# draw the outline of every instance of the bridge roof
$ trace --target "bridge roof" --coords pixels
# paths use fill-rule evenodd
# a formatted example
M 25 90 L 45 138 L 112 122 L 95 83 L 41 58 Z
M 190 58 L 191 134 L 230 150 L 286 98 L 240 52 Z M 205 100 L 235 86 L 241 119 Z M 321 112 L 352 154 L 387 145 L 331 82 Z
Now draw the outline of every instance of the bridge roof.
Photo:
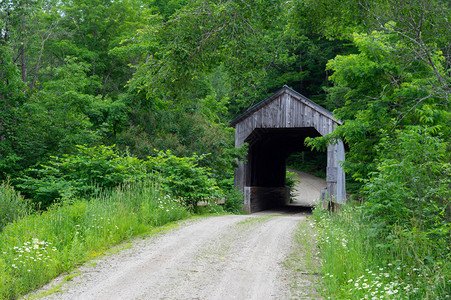
M 278 98 L 284 94 L 289 94 L 293 98 L 300 102 L 309 107 L 320 114 L 336 123 L 341 125 L 340 121 L 336 120 L 331 112 L 319 105 L 309 99 L 296 91 L 290 88 L 285 84 L 281 89 L 274 94 L 260 102 L 251 107 L 246 111 L 242 114 L 231 121 L 230 126 L 235 127 L 239 123 L 247 118 L 264 107 L 268 105 Z

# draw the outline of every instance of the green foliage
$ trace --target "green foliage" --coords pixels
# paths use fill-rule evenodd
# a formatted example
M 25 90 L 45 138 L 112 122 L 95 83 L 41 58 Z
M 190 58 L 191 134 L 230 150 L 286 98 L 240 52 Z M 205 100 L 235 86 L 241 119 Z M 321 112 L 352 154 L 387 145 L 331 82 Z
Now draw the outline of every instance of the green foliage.
M 0 232 L 3 227 L 12 222 L 22 217 L 27 215 L 30 211 L 30 204 L 21 194 L 14 190 L 14 188 L 10 186 L 8 182 L 0 184 Z
M 187 218 L 190 215 L 185 206 L 181 204 L 179 200 L 175 200 L 168 196 L 160 197 L 155 201 L 150 201 L 144 202 L 142 208 L 143 220 L 148 224 L 152 226 L 161 226 L 169 222 Z
M 287 171 L 286 172 L 285 186 L 289 188 L 290 190 L 290 203 L 291 201 L 292 203 L 296 196 L 297 189 L 295 188 L 297 180 L 298 181 L 300 181 L 297 174 L 298 173 Z
M 7 104 L 12 105 L 16 103 L 9 103 L 17 101 L 23 97 L 23 91 L 24 85 L 20 77 L 20 72 L 16 65 L 13 62 L 11 49 L 7 47 L 4 43 L 0 43 L 0 74 L 2 75 L 0 78 L 0 99 L 7 108 Z M 3 20 L 0 26 L 3 26 Z
M 451 285 L 448 279 L 451 275 L 451 263 L 449 259 L 441 259 L 437 260 L 431 256 L 432 241 L 427 239 L 419 230 L 415 231 L 405 230 L 403 225 L 392 229 L 390 237 L 382 237 L 376 234 L 374 224 L 369 222 L 362 207 L 354 207 L 347 205 L 339 212 L 331 214 L 327 211 L 319 209 L 314 209 L 314 215 L 318 236 L 318 246 L 321 252 L 322 263 L 322 277 L 325 288 L 324 296 L 334 299 L 360 299 L 364 298 L 391 299 L 448 299 Z
M 119 135 L 117 140 L 120 147 L 128 150 L 139 158 L 145 158 L 154 153 L 154 148 L 162 151 L 171 150 L 174 155 L 181 157 L 189 157 L 195 153 L 206 156 L 199 163 L 199 165 L 210 169 L 219 186 L 225 190 L 230 189 L 233 184 L 232 177 L 236 159 L 243 160 L 247 150 L 245 146 L 238 149 L 234 147 L 234 129 L 227 127 L 223 124 L 208 120 L 200 113 L 188 113 L 176 107 L 162 110 L 146 109 L 137 110 L 131 114 L 130 121 L 134 124 L 129 129 L 124 131 Z
M 208 203 L 223 197 L 223 192 L 217 185 L 217 183 L 207 168 L 198 166 L 198 162 L 202 160 L 205 156 L 199 156 L 195 154 L 191 157 L 178 157 L 174 155 L 169 150 L 165 152 L 158 152 L 156 156 L 148 158 L 148 162 L 149 169 L 153 171 L 155 177 L 160 179 L 160 185 L 163 190 L 174 198 L 179 200 L 187 207 L 191 210 L 195 211 L 199 202 L 204 201 Z
M 307 0 L 305 1 L 298 1 L 294 7 L 294 14 L 297 18 L 305 20 L 304 22 L 309 23 L 317 32 L 321 32 L 322 36 L 331 37 L 346 38 L 346 35 L 361 29 L 367 17 L 363 8 L 358 1 L 351 1 L 345 2 L 338 0 Z
M 445 111 L 447 110 L 446 98 L 442 97 L 441 90 L 436 87 L 440 85 L 439 79 L 428 64 L 418 60 L 410 61 L 408 56 L 407 45 L 403 44 L 400 34 L 394 32 L 388 33 L 374 32 L 370 34 L 353 34 L 353 41 L 361 53 L 344 56 L 339 56 L 328 62 L 328 68 L 334 72 L 331 78 L 335 86 L 329 89 L 330 96 L 335 98 L 342 97 L 345 101 L 345 105 L 335 111 L 336 117 L 344 122 L 333 134 L 315 140 L 308 140 L 308 144 L 321 148 L 339 138 L 346 142 L 350 149 L 347 154 L 344 165 L 345 169 L 356 181 L 362 182 L 368 178 L 368 174 L 375 171 L 377 167 L 377 159 L 381 153 L 377 151 L 379 145 L 385 133 L 394 139 L 394 129 L 403 128 L 409 125 L 425 124 L 434 126 L 439 125 L 441 131 L 446 128 L 447 119 Z M 431 60 L 440 61 L 444 59 L 439 52 L 431 52 Z M 439 72 L 444 72 L 443 65 L 435 65 Z
M 326 179 L 327 154 L 326 152 L 314 151 L 304 151 L 295 153 L 294 153 L 288 157 L 286 163 L 290 168 L 312 174 L 319 177 Z
M 38 169 L 30 169 L 27 176 L 21 179 L 22 182 L 18 185 L 25 194 L 32 198 L 35 203 L 40 205 L 41 208 L 46 208 L 56 200 L 62 198 L 81 197 L 92 196 L 100 190 L 114 187 L 123 183 L 137 181 L 147 176 L 147 171 L 142 161 L 136 158 L 129 156 L 121 156 L 115 151 L 114 146 L 101 146 L 89 147 L 78 144 L 76 153 L 71 155 L 67 154 L 62 157 L 53 157 L 48 163 L 43 165 Z
M 17 155 L 14 151 L 16 145 L 14 136 L 17 132 L 17 127 L 16 125 L 20 116 L 16 108 L 24 101 L 24 85 L 21 80 L 19 70 L 13 62 L 11 49 L 0 42 L 0 129 L 0 180 L 6 180 L 8 176 L 16 174 L 19 168 L 16 161 L 20 161 L 21 157 Z
M 35 289 L 60 274 L 69 272 L 82 263 L 101 254 L 110 247 L 132 237 L 149 232 L 152 227 L 188 217 L 190 213 L 177 202 L 161 195 L 157 188 L 148 183 L 135 183 L 135 184 L 119 187 L 111 191 L 103 193 L 91 201 L 83 200 L 73 200 L 52 207 L 47 211 L 40 214 L 32 214 L 6 226 L 0 234 L 0 250 L 2 254 L 0 261 L 0 299 L 14 299 Z
M 338 0 L 308 0 L 296 2 L 294 8 L 297 18 L 302 19 L 316 30 L 316 31 L 329 38 L 347 38 L 355 32 L 370 32 L 374 30 L 378 30 L 388 22 L 393 21 L 397 23 L 397 29 L 403 33 L 403 38 L 413 44 L 422 47 L 421 43 L 417 43 L 417 38 L 422 38 L 426 41 L 434 40 L 439 42 L 435 46 L 445 46 L 450 26 L 448 18 L 449 14 L 450 5 L 449 1 L 435 0 L 415 0 L 400 2 L 396 0 L 377 0 L 349 1 L 345 2 Z M 421 32 L 421 36 L 416 35 Z
M 149 157 L 146 161 L 127 155 L 119 155 L 114 146 L 100 146 L 90 147 L 78 145 L 76 154 L 67 154 L 60 157 L 53 157 L 48 163 L 41 165 L 41 168 L 30 169 L 17 186 L 41 208 L 45 208 L 57 200 L 62 199 L 69 199 L 73 197 L 91 197 L 101 190 L 110 189 L 121 184 L 138 181 L 147 178 L 152 178 L 160 183 L 163 190 L 192 210 L 196 210 L 198 201 L 210 201 L 222 198 L 223 194 L 209 169 L 198 165 L 207 155 L 199 156 L 195 154 L 190 157 L 178 157 L 172 154 L 169 150 L 165 152 L 158 152 L 155 157 Z
M 107 98 L 103 99 L 86 94 L 87 89 L 92 83 L 87 75 L 90 66 L 82 62 L 78 62 L 76 58 L 66 58 L 65 64 L 53 69 L 53 78 L 40 86 L 40 90 L 34 91 L 24 103 L 16 101 L 5 106 L 10 112 L 2 118 L 4 125 L 0 127 L 4 129 L 0 150 L 4 155 L 0 163 L 0 179 L 13 178 L 18 177 L 23 170 L 47 160 L 51 155 L 58 156 L 72 152 L 76 144 L 85 144 L 92 145 L 112 138 L 121 127 L 126 116 L 126 109 L 124 104 L 118 100 L 114 102 Z
M 377 226 L 378 230 L 384 233 L 390 232 L 394 227 L 402 224 L 406 234 L 411 230 L 419 230 L 424 233 L 424 238 L 431 247 L 431 255 L 436 258 L 440 257 L 450 259 L 451 247 L 450 232 L 451 212 L 451 194 L 450 185 L 451 171 L 449 145 L 443 138 L 434 134 L 437 128 L 414 126 L 396 132 L 398 136 L 393 141 L 391 138 L 383 139 L 379 149 L 382 153 L 377 171 L 373 173 L 363 189 L 367 199 L 364 210 Z
M 233 188 L 228 191 L 225 194 L 224 210 L 235 214 L 243 213 L 243 210 L 244 196 L 242 192 L 234 188 Z
M 340 102 L 344 105 L 333 112 L 344 124 L 331 135 L 307 142 L 311 146 L 322 148 L 338 139 L 345 140 L 350 150 L 346 155 L 345 170 L 360 183 L 359 197 L 365 202 L 362 207 L 352 212 L 346 211 L 341 215 L 326 218 L 321 224 L 332 223 L 331 229 L 325 229 L 324 251 L 326 273 L 324 279 L 330 297 L 357 299 L 376 295 L 392 299 L 441 299 L 449 295 L 449 287 L 450 265 L 450 181 L 449 80 L 447 74 L 450 64 L 449 50 L 449 43 L 444 43 L 443 37 L 449 35 L 449 5 L 442 1 L 415 1 L 399 2 L 389 1 L 348 2 L 345 6 L 335 1 L 302 2 L 317 11 L 310 16 L 322 15 L 316 21 L 329 37 L 351 38 L 359 52 L 354 54 L 337 56 L 326 65 L 333 73 L 330 77 L 335 86 L 327 88 L 330 102 Z M 348 18 L 349 14 L 366 15 L 361 18 Z M 448 33 L 440 34 L 433 30 L 438 27 Z M 344 237 L 347 241 L 342 250 L 338 250 Z M 325 3 L 332 4 L 332 9 L 326 9 Z
M 80 61 L 89 64 L 89 85 L 86 89 L 86 93 L 93 96 L 101 95 L 103 99 L 108 96 L 116 100 L 120 91 L 124 89 L 124 84 L 130 79 L 132 72 L 130 64 L 137 56 L 136 51 L 126 52 L 119 52 L 114 50 L 121 44 L 127 44 L 139 28 L 143 27 L 151 11 L 140 0 L 120 1 L 97 1 L 77 0 L 75 1 L 62 1 L 58 3 L 60 10 L 65 13 L 59 25 L 65 32 L 50 43 L 47 53 L 54 61 L 56 56 L 56 64 L 68 56 L 77 57 Z M 49 68 L 41 73 L 41 78 L 46 79 L 53 76 L 51 68 L 54 64 L 48 63 Z
M 255 90 L 255 84 L 264 77 L 265 71 L 264 67 L 270 62 L 273 56 L 268 49 L 276 48 L 264 36 L 264 32 L 271 27 L 272 22 L 266 22 L 267 18 L 276 18 L 280 10 L 280 1 L 270 2 L 262 1 L 232 2 L 192 1 L 173 14 L 168 22 L 153 22 L 140 32 L 134 42 L 143 46 L 149 54 L 146 58 L 146 63 L 141 65 L 130 84 L 134 89 L 141 90 L 147 93 L 148 101 L 174 105 L 183 105 L 187 103 L 193 103 L 205 97 L 205 80 L 221 66 L 225 69 L 229 83 L 238 94 L 245 88 L 244 93 L 255 95 L 261 93 Z M 246 107 L 251 104 L 247 102 Z M 132 45 L 126 47 L 136 47 Z
M 33 94 L 18 110 L 21 116 L 17 131 L 16 142 L 21 150 L 15 150 L 24 160 L 22 167 L 26 168 L 38 163 L 52 155 L 61 155 L 70 151 L 77 144 L 92 144 L 100 140 L 92 129 L 92 125 L 85 113 L 95 99 L 91 96 L 84 94 L 84 90 L 90 83 L 86 75 L 88 68 L 86 64 L 78 63 L 73 59 L 68 59 L 66 65 L 56 68 L 54 79 L 45 83 L 42 89 Z
M 278 90 L 285 84 L 298 91 L 312 100 L 331 111 L 341 106 L 339 101 L 327 101 L 325 89 L 330 86 L 329 77 L 329 73 L 326 69 L 326 65 L 329 60 L 334 58 L 336 55 L 354 53 L 356 48 L 347 40 L 329 39 L 321 35 L 310 18 L 315 12 L 307 8 L 302 14 L 299 7 L 309 1 L 295 1 L 293 2 L 285 2 L 281 13 L 277 15 L 277 20 L 273 20 L 275 29 L 266 32 L 265 37 L 265 42 L 277 46 L 267 51 L 274 53 L 270 67 L 267 67 L 267 75 L 259 83 L 259 87 L 266 87 L 271 92 Z M 297 20 L 293 23 L 291 20 Z
M 225 213 L 223 206 L 215 203 L 216 202 L 210 202 L 212 203 L 207 203 L 207 205 L 199 205 L 196 209 L 196 213 L 202 215 L 220 215 Z

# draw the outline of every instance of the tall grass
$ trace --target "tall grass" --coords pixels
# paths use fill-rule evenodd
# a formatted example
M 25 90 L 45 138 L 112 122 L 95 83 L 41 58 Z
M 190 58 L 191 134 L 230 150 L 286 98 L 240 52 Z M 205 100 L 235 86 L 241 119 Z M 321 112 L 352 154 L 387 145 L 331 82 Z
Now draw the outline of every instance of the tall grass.
M 133 236 L 148 232 L 150 228 L 187 217 L 189 213 L 180 203 L 167 197 L 161 196 L 156 188 L 148 184 L 139 183 L 119 188 L 112 191 L 103 193 L 90 201 L 84 200 L 67 201 L 59 205 L 51 207 L 48 211 L 38 214 L 29 215 L 6 226 L 0 234 L 0 299 L 14 299 L 41 286 L 59 274 L 69 271 L 81 263 L 100 254 L 109 247 Z
M 30 205 L 28 201 L 10 186 L 8 182 L 0 184 L 0 232 L 3 227 L 17 219 L 29 213 L 30 209 Z
M 325 296 L 331 299 L 451 299 L 451 265 L 449 260 L 435 260 L 433 256 L 428 256 L 430 245 L 418 235 L 414 236 L 405 236 L 401 225 L 395 228 L 390 236 L 384 238 L 376 234 L 375 227 L 364 218 L 360 207 L 354 207 L 347 205 L 340 212 L 332 214 L 318 208 L 313 211 L 318 235 L 318 244 L 321 249 L 323 281 L 326 292 Z

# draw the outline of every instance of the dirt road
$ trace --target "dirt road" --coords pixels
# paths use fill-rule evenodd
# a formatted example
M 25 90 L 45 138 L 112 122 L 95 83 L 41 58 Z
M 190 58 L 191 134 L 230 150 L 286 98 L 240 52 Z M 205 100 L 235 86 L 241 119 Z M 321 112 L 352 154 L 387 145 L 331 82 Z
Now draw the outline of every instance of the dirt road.
M 171 231 L 149 239 L 136 241 L 132 247 L 114 255 L 102 258 L 89 265 L 80 268 L 81 275 L 75 277 L 61 286 L 58 292 L 45 297 L 43 299 L 216 299 L 292 299 L 289 281 L 289 274 L 283 264 L 287 257 L 293 250 L 293 236 L 300 222 L 305 221 L 307 212 L 300 212 L 287 215 L 273 215 L 269 214 L 220 216 L 188 221 Z M 48 285 L 47 289 L 58 284 L 61 278 Z
M 326 180 L 323 179 L 304 172 L 291 169 L 287 169 L 287 171 L 293 172 L 298 175 L 298 179 L 295 185 L 296 192 L 296 196 L 293 205 L 299 205 L 309 207 L 313 207 L 316 200 L 320 198 L 321 190 L 326 188 Z

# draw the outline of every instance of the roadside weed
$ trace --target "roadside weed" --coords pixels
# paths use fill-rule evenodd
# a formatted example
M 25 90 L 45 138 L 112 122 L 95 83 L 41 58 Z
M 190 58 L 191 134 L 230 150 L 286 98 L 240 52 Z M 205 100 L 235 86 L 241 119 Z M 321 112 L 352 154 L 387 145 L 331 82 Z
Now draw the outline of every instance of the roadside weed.
M 149 184 L 137 183 L 133 185 L 118 188 L 113 191 L 102 193 L 90 201 L 84 200 L 72 200 L 53 206 L 48 210 L 40 214 L 31 214 L 4 227 L 0 235 L 0 299 L 15 299 L 41 286 L 55 277 L 59 274 L 70 271 L 80 264 L 105 252 L 109 247 L 134 236 L 149 232 L 153 226 L 159 226 L 170 222 L 188 217 L 189 212 L 176 201 L 159 195 L 157 188 Z
M 0 185 L 0 232 L 3 227 L 17 219 L 26 215 L 30 213 L 31 209 L 30 202 L 27 200 L 11 186 L 10 186 L 8 182 L 2 182 Z
M 318 246 L 320 250 L 322 263 L 322 278 L 324 286 L 324 296 L 329 299 L 451 299 L 451 273 L 449 261 L 429 261 L 423 253 L 428 253 L 428 244 L 414 244 L 418 249 L 410 250 L 409 245 L 412 241 L 407 240 L 405 236 L 401 237 L 398 232 L 394 231 L 388 240 L 375 235 L 372 228 L 363 217 L 360 207 L 345 206 L 341 211 L 332 214 L 327 211 L 319 209 L 314 210 L 315 225 L 318 232 Z M 402 246 L 392 242 L 396 238 L 401 240 Z

